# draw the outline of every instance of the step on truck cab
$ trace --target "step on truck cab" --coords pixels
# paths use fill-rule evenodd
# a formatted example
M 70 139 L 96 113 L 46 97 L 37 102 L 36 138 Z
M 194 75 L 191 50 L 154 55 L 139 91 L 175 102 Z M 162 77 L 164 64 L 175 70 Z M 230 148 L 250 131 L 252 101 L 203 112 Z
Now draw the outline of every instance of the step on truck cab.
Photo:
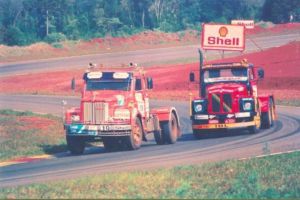
M 150 133 L 154 134 L 154 137 L 157 144 L 174 144 L 181 135 L 178 113 L 174 107 L 166 107 L 150 109 L 148 91 L 153 88 L 153 81 L 151 77 L 147 77 L 143 69 L 136 67 L 129 68 L 107 69 L 101 69 L 91 68 L 85 72 L 83 76 L 84 84 L 81 97 L 80 106 L 68 109 L 65 113 L 65 120 L 64 125 L 66 133 L 66 139 L 68 148 L 72 154 L 83 154 L 86 142 L 95 141 L 102 141 L 106 150 L 134 150 L 139 149 L 143 141 L 147 141 Z
M 275 103 L 273 95 L 258 95 L 258 81 L 264 78 L 264 72 L 262 68 L 257 67 L 243 59 L 241 62 L 225 63 L 218 63 L 206 65 L 203 66 L 203 55 L 200 49 L 199 51 L 200 56 L 199 83 L 199 96 L 191 98 L 190 104 L 192 127 L 193 133 L 196 138 L 206 135 L 213 130 L 218 130 L 234 128 L 243 128 L 247 129 L 252 133 L 258 132 L 260 128 L 269 128 L 273 125 L 275 118 Z M 195 76 L 194 72 L 191 72 L 189 77 L 191 82 L 195 82 Z

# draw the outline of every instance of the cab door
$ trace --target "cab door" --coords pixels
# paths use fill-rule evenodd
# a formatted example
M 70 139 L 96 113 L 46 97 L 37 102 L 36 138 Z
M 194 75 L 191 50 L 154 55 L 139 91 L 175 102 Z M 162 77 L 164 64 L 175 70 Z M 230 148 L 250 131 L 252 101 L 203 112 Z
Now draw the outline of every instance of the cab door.
M 138 110 L 141 114 L 143 118 L 148 117 L 149 115 L 149 100 L 147 95 L 146 97 L 146 93 L 145 80 L 143 78 L 137 77 L 135 81 L 135 99 L 137 103 L 137 108 Z

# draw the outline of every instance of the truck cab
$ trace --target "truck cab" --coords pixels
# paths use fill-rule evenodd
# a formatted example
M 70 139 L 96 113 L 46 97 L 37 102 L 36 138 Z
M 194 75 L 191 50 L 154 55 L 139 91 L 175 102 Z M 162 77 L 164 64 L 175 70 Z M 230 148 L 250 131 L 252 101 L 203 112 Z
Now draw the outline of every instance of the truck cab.
M 107 150 L 114 150 L 125 149 L 134 150 L 140 148 L 143 140 L 147 142 L 147 137 L 149 133 L 153 133 L 157 144 L 170 144 L 175 143 L 177 139 L 181 134 L 179 124 L 179 118 L 176 109 L 173 107 L 150 109 L 148 91 L 153 88 L 153 81 L 151 77 L 147 77 L 142 69 L 119 69 L 102 70 L 96 69 L 86 71 L 83 76 L 84 84 L 80 105 L 79 107 L 68 109 L 65 114 L 65 125 L 67 145 L 72 154 L 79 154 L 83 153 L 86 141 L 102 141 Z
M 253 64 L 247 62 L 247 60 L 242 60 L 241 62 L 227 63 L 217 63 L 208 65 L 200 66 L 200 80 L 199 82 L 200 86 L 199 97 L 194 97 L 191 101 L 191 117 L 193 133 L 196 138 L 199 138 L 212 130 L 236 128 L 246 128 L 252 133 L 256 133 L 261 128 L 268 128 L 273 125 L 275 118 L 275 107 L 273 95 L 258 95 L 258 81 L 264 78 L 264 72 L 262 68 L 255 67 Z M 190 81 L 195 81 L 194 74 L 190 73 Z

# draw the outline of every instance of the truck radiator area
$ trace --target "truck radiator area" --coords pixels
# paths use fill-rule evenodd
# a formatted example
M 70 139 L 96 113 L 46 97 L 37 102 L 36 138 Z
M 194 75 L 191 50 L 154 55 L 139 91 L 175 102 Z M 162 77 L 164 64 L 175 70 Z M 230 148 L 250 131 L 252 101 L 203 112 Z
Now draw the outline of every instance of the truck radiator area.
M 83 118 L 85 123 L 94 124 L 100 124 L 106 121 L 108 121 L 109 117 L 109 108 L 108 103 L 98 102 L 84 102 L 83 105 L 83 110 L 84 110 L 83 114 Z
M 231 94 L 226 93 L 224 94 L 214 94 L 210 95 L 211 97 L 212 98 L 208 101 L 212 103 L 211 104 L 212 112 L 217 113 L 228 113 L 232 112 L 232 98 Z

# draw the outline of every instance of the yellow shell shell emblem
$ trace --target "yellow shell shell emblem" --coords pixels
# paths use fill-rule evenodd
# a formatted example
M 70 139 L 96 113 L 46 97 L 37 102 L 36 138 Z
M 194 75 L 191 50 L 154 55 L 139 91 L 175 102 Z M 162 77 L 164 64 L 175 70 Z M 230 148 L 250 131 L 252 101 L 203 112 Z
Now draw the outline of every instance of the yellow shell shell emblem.
M 224 26 L 223 26 L 219 28 L 219 33 L 221 37 L 226 37 L 226 36 L 228 33 L 228 29 Z

